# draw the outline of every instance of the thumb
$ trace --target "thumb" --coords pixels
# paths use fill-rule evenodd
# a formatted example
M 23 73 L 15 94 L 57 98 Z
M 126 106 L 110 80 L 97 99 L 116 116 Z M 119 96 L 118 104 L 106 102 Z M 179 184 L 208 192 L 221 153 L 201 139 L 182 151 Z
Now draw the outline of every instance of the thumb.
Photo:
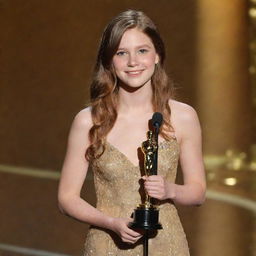
M 133 221 L 134 220 L 130 217 L 129 216 L 126 220 L 126 222 L 127 224 Z

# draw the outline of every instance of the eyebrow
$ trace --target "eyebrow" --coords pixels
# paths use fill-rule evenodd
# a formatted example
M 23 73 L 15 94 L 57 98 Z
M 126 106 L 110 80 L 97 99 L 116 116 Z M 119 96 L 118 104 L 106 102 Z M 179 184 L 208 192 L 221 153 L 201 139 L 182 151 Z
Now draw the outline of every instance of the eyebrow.
M 142 44 L 144 45 L 140 45 L 136 47 L 137 49 L 142 48 L 147 48 L 151 49 L 152 47 L 147 44 Z M 118 50 L 125 50 L 128 48 L 123 47 L 122 48 L 118 48 Z

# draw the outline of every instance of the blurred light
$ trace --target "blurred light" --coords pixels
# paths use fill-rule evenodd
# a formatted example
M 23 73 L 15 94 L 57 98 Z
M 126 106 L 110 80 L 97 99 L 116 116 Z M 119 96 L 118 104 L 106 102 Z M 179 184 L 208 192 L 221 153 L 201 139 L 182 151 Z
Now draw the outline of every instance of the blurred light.
M 256 8 L 251 8 L 249 11 L 249 13 L 250 17 L 255 18 L 256 18 Z
M 256 68 L 254 66 L 250 66 L 249 69 L 250 74 L 255 74 L 256 72 Z
M 225 178 L 224 180 L 224 184 L 229 186 L 233 186 L 237 184 L 237 179 L 232 177 L 230 178 Z
M 256 50 L 256 43 L 254 39 L 252 42 L 251 40 L 251 44 L 250 42 L 249 46 L 251 50 Z
M 211 181 L 215 179 L 216 175 L 214 172 L 210 172 L 208 173 L 207 174 L 207 180 Z
M 250 167 L 251 170 L 256 171 L 256 162 L 251 162 L 249 167 Z

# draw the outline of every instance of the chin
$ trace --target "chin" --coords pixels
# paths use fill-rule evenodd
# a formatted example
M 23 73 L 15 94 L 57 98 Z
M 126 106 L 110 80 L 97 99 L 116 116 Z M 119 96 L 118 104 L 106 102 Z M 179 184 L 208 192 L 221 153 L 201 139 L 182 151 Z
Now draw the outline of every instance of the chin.
M 135 81 L 131 81 L 127 80 L 122 82 L 127 86 L 136 89 L 134 88 L 139 88 L 144 86 L 148 84 L 151 84 L 149 83 L 151 79 L 150 78 L 148 79 L 142 79 Z
M 145 86 L 146 86 L 147 82 L 147 80 L 145 83 L 131 84 L 127 83 L 126 86 L 127 87 L 128 87 L 135 90 L 139 89 Z

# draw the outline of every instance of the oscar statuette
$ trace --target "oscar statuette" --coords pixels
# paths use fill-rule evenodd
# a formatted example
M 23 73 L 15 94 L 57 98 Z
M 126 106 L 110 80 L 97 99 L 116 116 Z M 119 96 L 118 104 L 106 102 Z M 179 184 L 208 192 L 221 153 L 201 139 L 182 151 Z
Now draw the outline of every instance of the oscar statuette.
M 159 211 L 158 207 L 153 204 L 153 198 L 152 198 L 145 192 L 146 193 L 145 197 L 145 201 L 137 207 L 134 211 L 133 215 L 134 221 L 129 224 L 130 227 L 135 229 L 152 230 L 162 229 L 162 225 L 158 222 L 159 216 Z M 144 171 L 146 176 L 149 176 L 153 174 L 153 171 L 155 155 L 157 151 L 157 144 L 153 135 L 153 131 L 148 131 L 147 134 L 147 140 L 143 142 L 141 148 L 144 155 Z
M 148 256 L 148 248 L 149 230 L 155 230 L 162 229 L 162 225 L 159 222 L 159 211 L 158 207 L 154 203 L 154 198 L 150 198 L 150 197 L 144 189 L 145 193 L 145 200 L 134 210 L 133 215 L 133 222 L 129 223 L 129 227 L 135 229 L 143 230 L 144 234 L 143 239 L 144 237 L 143 244 L 143 256 Z M 152 115 L 151 124 L 152 122 L 154 132 L 150 131 L 147 132 L 147 140 L 142 143 L 141 149 L 143 153 L 144 157 L 144 161 L 143 166 L 145 175 L 148 176 L 153 175 L 157 175 L 158 163 L 158 136 L 159 132 L 163 119 L 162 113 L 156 112 Z

